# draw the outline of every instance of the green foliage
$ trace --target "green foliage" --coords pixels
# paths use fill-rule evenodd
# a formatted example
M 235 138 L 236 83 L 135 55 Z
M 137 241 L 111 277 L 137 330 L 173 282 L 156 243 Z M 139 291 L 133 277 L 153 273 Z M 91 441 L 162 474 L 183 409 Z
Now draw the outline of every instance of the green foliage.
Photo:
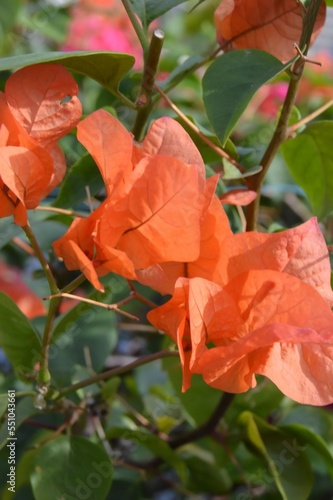
M 203 78 L 202 84 L 203 90 L 203 99 L 208 117 L 222 145 L 226 144 L 225 143 L 256 91 L 266 83 L 276 77 L 288 68 L 292 63 L 283 64 L 277 59 L 265 52 L 257 50 L 238 50 L 225 53 L 219 57 L 210 65 Z
M 134 62 L 134 58 L 128 54 L 124 54 L 108 52 L 58 52 L 46 53 L 28 54 L 2 58 L 0 61 L 0 71 L 17 69 L 17 68 L 30 65 L 44 63 L 55 63 L 62 64 L 66 69 L 89 77 L 95 80 L 105 88 L 120 99 L 125 101 L 128 106 L 132 104 L 119 92 L 119 83 L 132 67 Z
M 70 500 L 85 496 L 93 500 L 102 500 L 106 498 L 112 482 L 113 468 L 108 456 L 101 446 L 91 442 L 84 438 L 77 436 L 68 437 L 64 436 L 59 436 L 39 449 L 34 458 L 34 469 L 31 476 L 32 487 L 36 500 L 45 500 L 50 498 L 50 490 L 55 497 L 61 497 Z
M 39 336 L 29 321 L 12 300 L 4 293 L 0 291 L 0 344 L 8 357 L 17 373 L 22 376 L 31 372 L 39 356 L 41 346 Z
M 285 142 L 282 146 L 282 152 L 290 170 L 296 182 L 303 188 L 311 203 L 315 214 L 321 219 L 327 216 L 332 212 L 333 208 L 332 189 L 333 191 L 333 161 L 331 153 L 331 145 L 333 129 L 333 123 L 330 121 L 321 121 L 309 125 L 296 137 Z

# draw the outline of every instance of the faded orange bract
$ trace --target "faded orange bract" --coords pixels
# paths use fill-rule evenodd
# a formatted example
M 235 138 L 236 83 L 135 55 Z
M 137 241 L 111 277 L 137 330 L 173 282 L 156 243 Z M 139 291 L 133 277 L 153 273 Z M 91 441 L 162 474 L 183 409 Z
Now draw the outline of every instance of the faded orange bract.
M 216 10 L 214 17 L 216 27 L 217 39 L 225 52 L 231 49 L 259 49 L 270 53 L 283 62 L 286 62 L 296 56 L 294 43 L 299 43 L 303 24 L 302 4 L 293 0 L 224 0 Z M 326 13 L 326 3 L 322 2 L 310 43 L 313 43 L 324 25 Z

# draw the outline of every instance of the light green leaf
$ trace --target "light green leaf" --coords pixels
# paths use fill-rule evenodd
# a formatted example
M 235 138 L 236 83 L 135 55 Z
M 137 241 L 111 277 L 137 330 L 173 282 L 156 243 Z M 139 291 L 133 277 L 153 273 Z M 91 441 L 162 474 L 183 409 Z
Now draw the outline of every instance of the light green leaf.
M 22 313 L 13 300 L 8 297 L 5 293 L 0 292 L 0 346 L 5 352 L 15 370 L 19 375 L 31 372 L 35 363 L 39 360 L 39 356 L 41 344 L 37 333 L 26 316 Z
M 261 86 L 267 83 L 286 69 L 291 65 L 292 61 L 286 64 L 282 64 L 277 58 L 263 51 L 257 50 L 235 50 L 226 53 L 216 59 L 210 66 L 206 72 L 203 79 L 203 97 L 206 110 L 209 119 L 222 145 L 224 145 L 230 134 L 255 93 Z
M 17 69 L 18 68 L 40 63 L 59 63 L 70 71 L 76 72 L 92 78 L 128 105 L 134 109 L 135 105 L 119 92 L 119 86 L 120 82 L 133 66 L 135 60 L 133 56 L 126 54 L 110 52 L 92 52 L 79 51 L 75 52 L 57 52 L 29 54 L 14 56 L 0 59 L 0 71 Z
M 60 436 L 40 448 L 38 453 L 35 457 L 35 463 L 34 470 L 31 475 L 31 484 L 36 500 L 49 500 L 52 491 L 52 498 L 71 500 L 82 498 L 89 498 L 89 500 L 102 500 L 106 498 L 112 482 L 113 474 L 113 468 L 108 456 L 102 447 L 84 438 L 77 436 Z
M 286 141 L 282 146 L 282 152 L 291 173 L 297 183 L 303 188 L 311 203 L 314 212 L 319 218 L 323 218 L 328 215 L 333 211 L 333 162 L 332 151 L 333 121 L 322 121 L 313 123 L 306 127 L 304 131 L 294 138 Z
M 15 22 L 19 9 L 21 5 L 21 0 L 2 0 L 1 5 L 0 28 L 0 42 L 4 41 L 3 40 L 3 35 L 9 31 L 12 27 Z

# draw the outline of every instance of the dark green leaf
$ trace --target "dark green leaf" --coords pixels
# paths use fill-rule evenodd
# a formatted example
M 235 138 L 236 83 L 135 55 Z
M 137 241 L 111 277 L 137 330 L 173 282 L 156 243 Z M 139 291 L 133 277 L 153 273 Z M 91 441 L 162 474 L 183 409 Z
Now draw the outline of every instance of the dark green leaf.
M 171 382 L 181 403 L 192 423 L 199 425 L 203 423 L 207 420 L 218 403 L 221 396 L 221 392 L 208 386 L 199 375 L 192 375 L 191 386 L 185 393 L 181 392 L 182 373 L 179 360 L 175 358 L 165 358 L 162 362 L 162 366 L 167 371 Z
M 199 493 L 202 492 L 216 494 L 222 494 L 228 492 L 231 486 L 231 482 L 227 473 L 223 468 L 223 467 L 211 461 L 207 461 L 195 456 L 184 457 L 184 461 L 189 469 L 189 478 L 186 485 L 190 491 Z
M 97 372 L 102 369 L 106 358 L 115 347 L 117 340 L 116 320 L 115 313 L 86 303 L 82 302 L 60 317 L 55 327 L 53 335 L 53 342 L 50 347 L 49 358 L 50 356 L 50 370 L 54 380 L 60 385 L 69 383 L 76 370 L 75 365 L 79 365 L 86 366 L 85 348 L 89 352 L 93 369 Z M 89 297 L 96 300 L 106 301 L 111 299 L 111 293 L 102 294 L 98 292 L 95 292 Z
M 116 53 L 104 51 L 104 52 L 83 52 L 59 52 L 28 54 L 15 56 L 4 58 L 0 60 L 0 71 L 14 69 L 40 63 L 59 63 L 67 69 L 87 76 L 95 80 L 112 93 L 133 108 L 134 104 L 127 100 L 119 91 L 119 83 L 126 73 L 127 74 L 134 64 L 134 57 L 127 54 Z
M 186 467 L 184 463 L 174 450 L 171 449 L 167 443 L 157 436 L 149 433 L 143 430 L 136 430 L 114 427 L 107 430 L 107 435 L 108 439 L 117 437 L 121 439 L 133 441 L 137 447 L 142 446 L 148 449 L 153 455 L 161 458 L 174 469 L 182 480 L 184 480 L 186 475 Z
M 333 478 L 333 456 L 329 448 L 323 438 L 304 425 L 296 424 L 290 424 L 279 427 L 286 430 L 298 439 L 298 441 L 304 445 L 308 444 L 309 445 L 318 452 L 325 462 L 330 473 Z
M 35 457 L 35 467 L 30 479 L 36 500 L 49 500 L 52 491 L 52 498 L 62 498 L 68 500 L 76 500 L 80 498 L 86 498 L 90 500 L 102 500 L 106 498 L 112 482 L 113 468 L 109 458 L 102 447 L 84 438 L 76 436 L 60 436 L 40 448 L 38 453 Z
M 301 133 L 297 137 L 287 140 L 282 146 L 282 153 L 295 180 L 303 189 L 308 197 L 312 205 L 314 213 L 320 218 L 327 216 L 333 211 L 333 166 L 332 147 L 333 125 L 333 121 L 322 121 L 311 124 Z
M 64 181 L 61 186 L 61 188 L 56 200 L 54 201 L 53 205 L 58 207 L 67 208 L 73 207 L 87 198 L 87 193 L 86 188 L 87 186 L 92 197 L 104 187 L 103 179 L 93 159 L 89 154 L 85 154 L 71 167 Z
M 15 432 L 19 428 L 26 419 L 39 412 L 39 411 L 35 406 L 33 397 L 28 396 L 21 399 L 16 403 L 15 414 Z M 0 429 L 0 450 L 8 443 L 8 433 L 7 420 L 2 425 Z
M 291 62 L 283 64 L 275 57 L 263 51 L 257 50 L 236 50 L 226 53 L 215 60 L 210 66 L 206 72 L 203 79 L 203 97 L 206 110 L 209 119 L 221 143 L 224 145 L 230 134 L 255 93 L 259 88 L 277 76 L 290 66 Z
M 0 291 L 0 346 L 4 351 L 18 374 L 30 373 L 35 363 L 39 360 L 39 356 L 41 344 L 38 335 L 27 318 L 20 310 L 15 303 L 4 293 Z
M 257 481 L 265 484 L 270 482 L 269 476 L 272 477 L 279 492 L 283 500 L 288 500 L 295 497 L 299 500 L 306 500 L 311 492 L 313 481 L 312 469 L 308 458 L 304 452 L 304 448 L 301 441 L 300 441 L 290 434 L 282 430 L 267 423 L 262 419 L 248 411 L 244 411 L 239 418 L 239 422 L 245 429 L 248 447 L 252 450 L 266 462 L 268 468 L 265 473 L 258 475 Z
M 174 7 L 186 2 L 187 0 L 130 0 L 130 4 L 131 3 L 135 11 L 140 18 L 144 26 L 148 26 L 152 21 L 156 19 L 170 10 Z

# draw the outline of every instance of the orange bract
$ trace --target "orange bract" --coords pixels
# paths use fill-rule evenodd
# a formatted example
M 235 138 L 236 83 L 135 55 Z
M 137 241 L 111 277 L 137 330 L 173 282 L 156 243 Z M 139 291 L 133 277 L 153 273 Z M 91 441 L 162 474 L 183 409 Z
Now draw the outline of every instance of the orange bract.
M 214 16 L 217 33 L 217 38 L 224 51 L 232 49 L 260 49 L 270 53 L 285 63 L 296 55 L 293 43 L 299 43 L 303 24 L 302 4 L 293 0 L 224 0 L 216 10 Z M 311 41 L 314 42 L 325 22 L 326 8 L 325 2 L 322 2 Z
M 330 387 L 328 374 L 333 369 L 333 320 L 330 308 L 333 302 L 333 297 L 330 285 L 330 267 L 327 248 L 315 218 L 296 228 L 274 234 L 248 233 L 233 235 L 216 224 L 221 216 L 220 208 L 215 197 L 203 223 L 200 255 L 197 260 L 182 266 L 171 263 L 146 270 L 144 283 L 156 285 L 165 278 L 169 288 L 162 291 L 169 293 L 174 282 L 175 286 L 172 299 L 164 305 L 150 312 L 147 317 L 156 327 L 166 332 L 178 344 L 183 368 L 183 391 L 189 387 L 192 373 L 201 373 L 206 382 L 216 388 L 229 392 L 243 392 L 256 385 L 254 374 L 267 375 L 287 396 L 304 403 L 322 405 L 333 402 L 333 392 Z M 322 362 L 324 377 L 318 368 Z M 215 346 L 211 350 L 206 346 L 211 343 Z
M 209 385 L 224 391 L 234 393 L 243 392 L 256 385 L 255 374 L 264 375 L 272 380 L 284 394 L 297 401 L 305 404 L 324 405 L 333 402 L 333 393 L 330 382 L 333 365 L 332 313 L 329 306 L 311 286 L 292 276 L 274 271 L 244 271 L 223 287 L 201 278 L 181 278 L 177 281 L 174 295 L 168 303 L 150 312 L 147 317 L 158 328 L 167 332 L 178 345 L 183 369 L 183 391 L 189 387 L 192 373 L 200 373 Z
M 168 118 L 161 118 L 152 126 L 142 144 L 134 143 L 131 135 L 114 117 L 100 109 L 81 122 L 78 127 L 78 138 L 93 156 L 99 168 L 105 183 L 108 196 L 101 206 L 86 220 L 77 220 L 65 235 L 54 243 L 55 251 L 70 269 L 79 268 L 98 289 L 104 289 L 96 277 L 112 271 L 131 279 L 136 279 L 135 270 L 172 260 L 178 262 L 195 260 L 200 254 L 200 224 L 206 202 L 204 194 L 205 178 L 204 164 L 195 146 L 188 135 L 178 123 Z M 182 143 L 187 149 L 181 148 Z M 80 234 L 86 235 L 79 239 Z
M 75 81 L 69 73 L 60 66 L 51 64 L 27 67 L 14 73 L 7 81 L 4 94 L 0 93 L 0 113 L 1 117 L 0 140 L 0 197 L 1 201 L 0 210 L 0 218 L 13 214 L 15 222 L 20 225 L 25 225 L 27 221 L 27 209 L 35 208 L 44 197 L 62 180 L 66 168 L 64 156 L 60 148 L 56 145 L 56 141 L 76 125 L 81 115 L 81 105 L 75 95 L 78 91 Z M 70 102 L 63 104 L 62 99 L 67 95 L 72 96 Z

